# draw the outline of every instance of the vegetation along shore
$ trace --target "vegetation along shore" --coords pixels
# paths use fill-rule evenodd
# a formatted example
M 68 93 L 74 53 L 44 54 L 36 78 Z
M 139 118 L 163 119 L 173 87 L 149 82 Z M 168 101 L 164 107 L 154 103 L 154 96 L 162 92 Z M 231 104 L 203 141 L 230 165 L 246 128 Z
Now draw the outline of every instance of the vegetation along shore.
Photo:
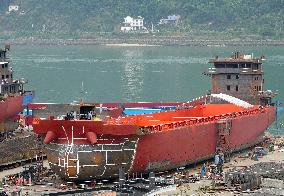
M 38 45 L 80 45 L 78 44 L 87 45 L 96 45 L 119 46 L 205 46 L 212 47 L 235 46 L 284 46 L 284 40 L 277 40 L 265 39 L 257 40 L 247 39 L 249 40 L 243 39 L 214 39 L 216 40 L 208 39 L 193 39 L 186 37 L 164 36 L 158 37 L 154 36 L 153 37 L 133 38 L 116 38 L 102 37 L 86 39 L 65 39 L 51 38 L 47 39 L 31 38 L 4 39 L 0 40 L 1 43 L 7 43 L 19 45 L 31 44 Z

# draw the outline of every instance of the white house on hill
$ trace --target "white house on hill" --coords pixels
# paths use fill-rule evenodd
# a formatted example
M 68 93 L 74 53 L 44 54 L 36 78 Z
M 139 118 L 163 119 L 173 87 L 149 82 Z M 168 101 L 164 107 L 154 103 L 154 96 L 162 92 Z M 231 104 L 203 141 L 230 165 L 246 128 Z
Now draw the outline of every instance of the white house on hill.
M 17 5 L 9 5 L 8 10 L 8 12 L 17 11 L 19 10 L 19 6 Z
M 181 17 L 180 15 L 170 15 L 165 19 L 160 19 L 159 25 L 160 24 L 178 24 L 179 21 Z
M 146 30 L 146 27 L 144 27 L 144 18 L 143 18 L 140 16 L 136 17 L 138 18 L 133 18 L 129 16 L 128 16 L 124 18 L 124 21 L 122 26 L 121 27 L 121 31 L 126 32 L 131 31 Z

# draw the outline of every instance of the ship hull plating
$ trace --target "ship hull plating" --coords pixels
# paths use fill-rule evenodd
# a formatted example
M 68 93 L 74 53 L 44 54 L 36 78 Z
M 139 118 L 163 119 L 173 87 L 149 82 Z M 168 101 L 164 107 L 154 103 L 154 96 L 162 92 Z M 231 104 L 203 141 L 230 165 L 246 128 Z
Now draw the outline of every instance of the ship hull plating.
M 118 171 L 120 167 L 124 167 L 125 171 L 130 171 L 133 161 L 135 155 L 135 151 L 138 139 L 125 139 L 119 143 L 107 144 L 85 145 L 75 145 L 59 144 L 53 143 L 46 146 L 46 151 L 50 166 L 53 171 L 58 174 L 61 178 L 66 179 L 73 180 L 87 180 L 95 178 L 97 179 L 104 178 L 110 178 L 117 177 Z
M 180 128 L 173 131 L 162 133 L 158 133 L 144 136 L 139 140 L 136 151 L 136 155 L 133 163 L 132 172 L 138 172 L 161 171 L 171 169 L 200 161 L 214 156 L 216 152 L 218 137 L 218 131 L 216 123 L 207 123 L 190 127 Z M 271 107 L 269 112 L 253 116 L 248 116 L 232 120 L 232 126 L 227 139 L 229 151 L 234 151 L 251 146 L 260 141 L 265 131 L 274 120 L 275 116 L 275 108 Z
M 73 180 L 86 180 L 94 178 L 98 179 L 109 178 L 116 178 L 118 173 L 119 167 L 124 167 L 127 173 L 146 173 L 152 171 L 163 171 L 190 164 L 213 157 L 216 151 L 218 140 L 218 127 L 216 122 L 212 123 L 208 122 L 186 127 L 181 127 L 168 131 L 158 133 L 143 135 L 136 135 L 132 137 L 123 137 L 118 141 L 112 141 L 100 138 L 97 143 L 93 145 L 89 144 L 68 144 L 52 143 L 47 145 L 47 153 L 49 162 L 52 169 L 64 179 Z M 230 152 L 249 147 L 261 141 L 265 131 L 274 120 L 275 116 L 275 107 L 269 107 L 265 112 L 255 115 L 243 116 L 239 118 L 232 119 L 229 132 L 227 138 L 228 149 Z
M 7 98 L 3 101 L 0 101 L 0 132 L 9 131 L 14 129 L 15 125 L 13 118 L 21 111 L 22 111 L 22 96 L 12 96 Z

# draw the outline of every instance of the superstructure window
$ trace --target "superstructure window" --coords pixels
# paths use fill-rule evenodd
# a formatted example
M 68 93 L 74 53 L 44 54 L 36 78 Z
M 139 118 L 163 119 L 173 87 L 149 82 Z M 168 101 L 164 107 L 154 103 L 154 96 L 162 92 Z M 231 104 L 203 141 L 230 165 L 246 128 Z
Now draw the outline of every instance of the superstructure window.
M 227 75 L 227 79 L 231 79 L 231 75 Z
M 5 79 L 5 75 L 2 75 L 2 79 Z
M 227 91 L 230 91 L 230 85 L 227 85 Z
M 261 91 L 262 90 L 261 86 L 256 86 L 254 87 L 256 91 Z
M 10 87 L 10 93 L 15 93 L 15 86 L 13 85 L 11 86 Z
M 251 68 L 251 63 L 245 63 L 243 64 L 244 63 L 240 64 L 240 67 L 243 68 Z
M 9 78 L 9 75 L 6 75 L 6 78 Z
M 237 79 L 239 79 L 239 75 L 237 73 L 236 78 Z
M 259 64 L 253 64 L 253 69 L 258 70 L 259 68 Z
M 232 64 L 228 63 L 227 65 L 226 63 L 226 68 L 238 68 L 238 64 Z
M 236 87 L 236 91 L 239 91 L 239 88 L 237 84 Z
M 225 68 L 225 64 L 215 64 L 215 68 Z

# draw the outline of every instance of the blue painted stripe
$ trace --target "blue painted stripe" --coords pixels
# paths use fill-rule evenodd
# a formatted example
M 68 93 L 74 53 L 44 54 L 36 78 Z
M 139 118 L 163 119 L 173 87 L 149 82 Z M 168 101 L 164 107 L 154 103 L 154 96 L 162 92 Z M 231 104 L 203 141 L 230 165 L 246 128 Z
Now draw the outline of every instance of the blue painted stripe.
M 34 97 L 33 95 L 24 95 L 23 98 L 23 103 L 22 101 L 23 106 L 27 106 L 30 102 L 31 103 Z

